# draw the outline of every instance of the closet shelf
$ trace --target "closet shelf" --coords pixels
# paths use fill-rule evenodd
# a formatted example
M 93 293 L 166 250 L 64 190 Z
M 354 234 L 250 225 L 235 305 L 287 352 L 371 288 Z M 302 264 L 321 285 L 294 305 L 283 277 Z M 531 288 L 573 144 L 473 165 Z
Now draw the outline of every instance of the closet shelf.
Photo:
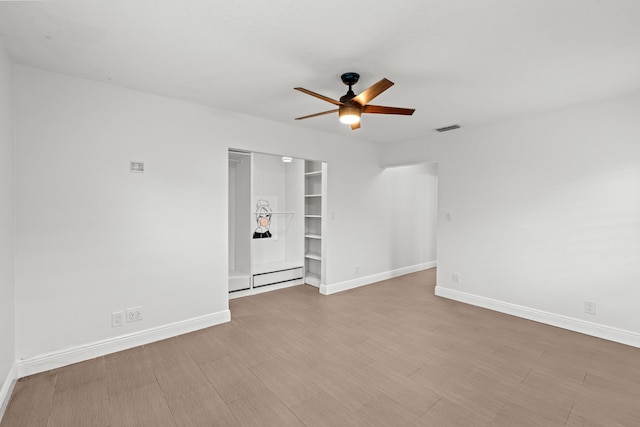
M 322 260 L 321 254 L 312 252 L 306 252 L 305 254 L 305 258 L 317 260 Z
M 319 161 L 311 161 L 305 161 L 304 204 L 305 248 L 304 254 L 305 274 L 305 283 L 318 287 L 322 285 L 326 269 L 324 261 L 325 245 L 323 237 L 325 230 L 325 221 L 327 217 L 326 206 L 326 194 L 327 190 L 326 181 L 326 163 Z
M 321 283 L 321 276 L 318 274 L 307 272 L 305 275 L 305 281 L 306 283 L 312 285 L 317 286 L 319 287 Z

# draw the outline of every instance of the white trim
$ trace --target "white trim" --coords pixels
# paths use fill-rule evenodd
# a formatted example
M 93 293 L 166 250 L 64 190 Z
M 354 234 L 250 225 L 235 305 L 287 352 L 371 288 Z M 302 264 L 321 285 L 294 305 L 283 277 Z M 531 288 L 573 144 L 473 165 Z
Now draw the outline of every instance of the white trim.
M 222 311 L 153 328 L 86 344 L 40 355 L 17 361 L 18 370 L 17 377 L 19 378 L 87 360 L 161 340 L 231 321 L 231 315 L 229 309 Z
M 233 299 L 249 296 L 255 295 L 271 291 L 283 289 L 304 284 L 304 279 L 297 279 L 280 283 L 260 286 L 255 288 L 251 288 L 243 290 L 235 291 L 229 293 L 229 300 Z
M 408 274 L 438 266 L 436 260 L 384 272 L 351 280 L 328 285 L 320 285 L 320 294 L 329 295 L 366 285 Z
M 453 289 L 436 286 L 435 291 L 435 295 L 457 301 L 485 308 L 542 323 L 616 342 L 640 348 L 640 334 L 634 332 L 574 318 L 531 308 L 493 299 L 475 295 Z
M 0 422 L 1 422 L 17 380 L 18 369 L 17 364 L 14 363 L 9 371 L 0 391 Z

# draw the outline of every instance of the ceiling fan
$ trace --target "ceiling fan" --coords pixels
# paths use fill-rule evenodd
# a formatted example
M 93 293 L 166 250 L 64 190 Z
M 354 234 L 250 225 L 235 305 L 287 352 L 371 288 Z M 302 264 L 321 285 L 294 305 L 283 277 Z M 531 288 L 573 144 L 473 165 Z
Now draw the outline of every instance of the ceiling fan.
M 386 90 L 391 87 L 394 83 L 385 78 L 376 83 L 356 96 L 352 89 L 352 85 L 356 84 L 360 77 L 358 73 L 352 72 L 342 74 L 341 79 L 344 84 L 349 86 L 347 93 L 338 101 L 303 88 L 299 87 L 294 88 L 294 89 L 318 98 L 338 106 L 336 109 L 296 118 L 296 120 L 300 120 L 338 112 L 341 123 L 349 124 L 352 130 L 360 128 L 360 118 L 362 113 L 383 114 L 412 115 L 416 109 L 372 105 L 367 104 L 372 100 Z

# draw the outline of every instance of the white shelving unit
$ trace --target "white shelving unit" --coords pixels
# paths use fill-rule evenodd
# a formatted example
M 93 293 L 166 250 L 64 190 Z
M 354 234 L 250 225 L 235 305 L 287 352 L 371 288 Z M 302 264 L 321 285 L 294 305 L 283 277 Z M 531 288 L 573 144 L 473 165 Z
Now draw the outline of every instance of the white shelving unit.
M 326 163 L 318 161 L 313 161 L 307 160 L 305 163 L 305 283 L 318 287 L 325 283 L 325 245 L 323 241 L 323 233 L 326 229 L 326 210 L 325 206 L 326 200 Z

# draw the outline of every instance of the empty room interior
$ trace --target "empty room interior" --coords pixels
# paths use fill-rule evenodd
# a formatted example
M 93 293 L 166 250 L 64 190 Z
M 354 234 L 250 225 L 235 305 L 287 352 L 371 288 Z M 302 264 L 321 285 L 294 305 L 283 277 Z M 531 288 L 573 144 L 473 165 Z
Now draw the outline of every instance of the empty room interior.
M 541 426 L 640 426 L 640 24 L 640 3 L 634 0 L 486 1 L 272 1 L 0 1 L 0 426 L 353 426 Z

